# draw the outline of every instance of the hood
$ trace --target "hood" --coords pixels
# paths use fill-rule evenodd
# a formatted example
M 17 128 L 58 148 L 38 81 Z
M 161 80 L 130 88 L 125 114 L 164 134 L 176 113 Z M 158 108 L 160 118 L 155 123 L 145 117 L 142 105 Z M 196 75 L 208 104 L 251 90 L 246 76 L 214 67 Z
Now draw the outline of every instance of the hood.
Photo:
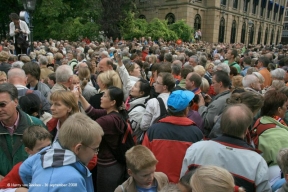
M 126 104 L 126 110 L 128 106 L 128 110 L 131 110 L 135 105 L 140 104 L 144 104 L 145 106 L 146 100 L 150 97 L 148 96 L 144 97 L 142 97 L 134 99 L 127 98 L 128 100 L 128 102 L 124 104 Z

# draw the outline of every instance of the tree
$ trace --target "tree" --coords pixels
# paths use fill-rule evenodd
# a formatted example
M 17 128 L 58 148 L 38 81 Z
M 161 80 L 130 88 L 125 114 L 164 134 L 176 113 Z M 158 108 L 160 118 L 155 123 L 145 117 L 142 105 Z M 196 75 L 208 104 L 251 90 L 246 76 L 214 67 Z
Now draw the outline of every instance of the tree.
M 160 38 L 162 38 L 166 40 L 174 40 L 178 39 L 178 37 L 176 33 L 168 28 L 168 26 L 167 21 L 158 19 L 159 18 L 155 18 L 148 24 L 147 28 L 146 35 L 151 37 L 152 39 L 157 40 Z
M 175 32 L 180 39 L 182 39 L 182 40 L 187 42 L 191 40 L 192 36 L 193 33 L 194 35 L 194 30 L 183 20 L 179 20 L 174 23 L 170 25 L 169 24 L 169 29 Z

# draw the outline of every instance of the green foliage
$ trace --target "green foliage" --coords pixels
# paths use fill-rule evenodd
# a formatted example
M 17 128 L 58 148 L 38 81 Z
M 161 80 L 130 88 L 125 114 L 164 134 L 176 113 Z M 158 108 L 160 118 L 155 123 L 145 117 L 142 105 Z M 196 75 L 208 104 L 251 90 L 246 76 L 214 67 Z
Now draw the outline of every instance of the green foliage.
M 169 29 L 175 32 L 179 38 L 183 40 L 184 41 L 190 41 L 193 36 L 194 32 L 194 30 L 183 20 L 179 20 L 174 23 L 170 25 L 169 24 Z
M 157 39 L 162 38 L 166 40 L 174 40 L 178 39 L 178 37 L 175 32 L 170 30 L 168 27 L 167 21 L 161 20 L 157 18 L 154 18 L 148 25 L 147 32 L 146 30 L 146 35 L 152 37 L 152 39 Z

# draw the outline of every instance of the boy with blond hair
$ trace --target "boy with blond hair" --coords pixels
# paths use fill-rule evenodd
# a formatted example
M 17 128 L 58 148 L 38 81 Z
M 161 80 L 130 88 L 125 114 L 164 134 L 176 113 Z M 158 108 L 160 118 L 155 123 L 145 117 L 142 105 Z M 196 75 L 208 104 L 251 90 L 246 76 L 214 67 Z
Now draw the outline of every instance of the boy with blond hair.
M 59 131 L 58 139 L 52 144 L 51 148 L 47 150 L 43 150 L 39 153 L 28 159 L 21 165 L 19 173 L 24 184 L 29 184 L 29 192 L 49 192 L 69 192 L 73 191 L 82 192 L 94 192 L 91 174 L 86 166 L 94 155 L 98 153 L 101 140 L 104 133 L 100 125 L 84 114 L 80 113 L 75 113 L 65 120 Z
M 155 157 L 153 153 L 146 147 L 141 145 L 137 145 L 128 150 L 125 155 L 127 167 L 127 171 L 130 177 L 121 185 L 116 188 L 114 192 L 128 192 L 147 191 L 156 192 L 161 190 L 164 185 L 168 184 L 168 177 L 164 173 L 160 172 L 155 172 L 158 161 Z
M 22 140 L 25 147 L 25 151 L 31 156 L 48 146 L 50 146 L 51 142 L 52 136 L 45 128 L 38 126 L 33 126 L 26 128 L 24 132 L 23 133 Z M 19 172 L 19 168 L 22 163 L 23 162 L 19 162 L 19 163 L 15 165 L 9 173 L 5 176 L 3 180 L 0 181 L 0 192 L 21 192 L 28 191 L 27 189 L 22 187 L 23 183 L 20 177 Z

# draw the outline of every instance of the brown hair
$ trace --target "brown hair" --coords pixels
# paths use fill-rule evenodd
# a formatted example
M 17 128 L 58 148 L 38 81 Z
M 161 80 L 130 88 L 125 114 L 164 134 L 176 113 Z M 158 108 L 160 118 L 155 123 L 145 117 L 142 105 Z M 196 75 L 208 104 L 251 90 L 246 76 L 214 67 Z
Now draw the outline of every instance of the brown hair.
M 70 115 L 75 113 L 79 112 L 78 102 L 75 96 L 71 91 L 60 90 L 51 94 L 50 100 L 53 101 L 62 101 L 67 107 L 71 107 L 72 111 L 71 109 Z
M 22 138 L 24 146 L 30 149 L 31 151 L 34 148 L 37 141 L 37 140 L 41 140 L 52 139 L 52 135 L 43 127 L 37 126 L 32 126 L 30 127 L 29 127 L 24 130 Z

